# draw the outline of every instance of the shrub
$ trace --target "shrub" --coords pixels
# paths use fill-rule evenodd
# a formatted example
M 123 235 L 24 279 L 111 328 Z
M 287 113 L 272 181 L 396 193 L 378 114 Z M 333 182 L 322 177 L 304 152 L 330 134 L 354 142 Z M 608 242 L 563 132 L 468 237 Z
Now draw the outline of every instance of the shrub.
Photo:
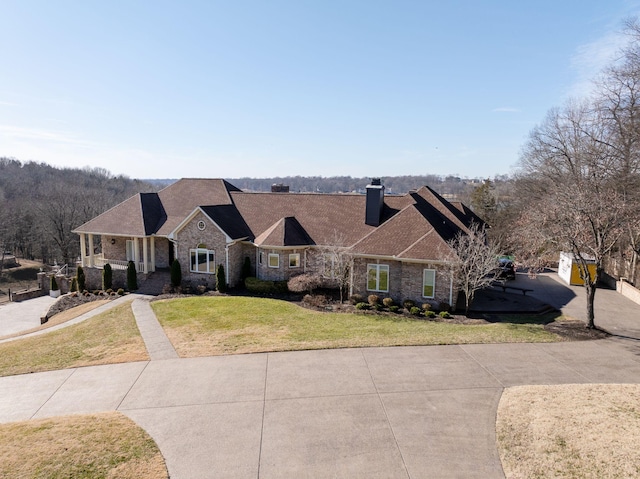
M 245 286 L 248 291 L 255 294 L 265 294 L 286 293 L 288 290 L 287 281 L 274 281 L 260 280 L 254 277 L 249 277 L 245 279 Z
M 171 264 L 170 271 L 170 278 L 171 286 L 175 288 L 181 286 L 182 280 L 182 275 L 180 263 L 176 258 Z
M 405 309 L 410 310 L 411 310 L 411 308 L 415 306 L 415 301 L 408 299 L 407 299 L 403 301 L 403 305 Z
M 113 293 L 113 289 L 110 288 L 106 290 L 105 293 L 109 294 Z
M 355 307 L 356 309 L 361 310 L 366 310 L 370 309 L 370 304 L 364 302 L 360 302 L 355 305 Z
M 308 292 L 311 294 L 314 289 L 318 288 L 321 284 L 321 279 L 318 275 L 314 274 L 305 273 L 293 277 L 289 279 L 287 283 L 289 292 L 290 291 L 299 293 L 304 292 Z
M 364 302 L 364 298 L 362 295 L 358 294 L 352 294 L 350 298 L 350 302 L 354 305 L 358 304 L 359 303 Z
M 103 290 L 107 290 L 111 289 L 112 285 L 112 268 L 109 263 L 106 263 L 103 268 L 102 275 L 102 286 Z
M 55 276 L 51 276 L 50 283 L 50 289 L 51 291 L 55 291 L 59 290 L 59 289 Z
M 247 278 L 251 276 L 251 261 L 249 257 L 245 257 L 242 267 L 241 273 L 241 277 L 243 281 Z
M 303 303 L 309 306 L 316 307 L 320 308 L 326 306 L 329 302 L 328 298 L 323 295 L 312 295 L 308 294 L 303 297 Z
M 429 310 L 425 312 L 425 316 L 428 318 L 434 318 L 436 317 L 436 313 L 434 311 L 430 310 Z
M 372 294 L 370 295 L 369 295 L 367 299 L 369 304 L 373 306 L 379 304 L 380 299 L 378 295 Z
M 80 291 L 85 291 L 86 289 L 86 280 L 84 272 L 82 266 L 78 266 L 76 275 L 77 281 L 77 290 Z
M 73 277 L 71 283 L 70 288 L 70 292 L 77 292 L 78 290 L 78 288 L 77 277 Z
M 137 278 L 137 274 L 136 267 L 134 261 L 129 261 L 127 269 L 127 287 L 130 291 L 134 291 L 138 289 Z
M 125 292 L 123 288 L 119 288 L 117 291 L 117 294 L 121 296 L 124 295 Z
M 388 308 L 394 305 L 394 301 L 392 298 L 388 297 L 387 297 L 383 299 L 383 305 Z
M 450 311 L 450 307 L 449 303 L 445 302 L 440 302 L 438 307 L 439 311 L 446 311 L 446 312 Z
M 439 314 L 439 315 L 441 318 L 446 319 L 451 318 L 451 316 L 449 312 L 447 311 L 441 311 Z
M 425 311 L 430 311 L 432 309 L 432 305 L 429 303 L 423 303 L 422 305 L 422 309 Z
M 227 293 L 227 288 L 226 277 L 224 267 L 221 263 L 216 270 L 216 289 L 221 293 Z
M 418 316 L 421 314 L 421 309 L 415 306 L 414 306 L 410 308 L 410 314 Z
M 196 286 L 196 294 L 197 294 L 201 295 L 205 293 L 207 289 L 207 286 L 203 284 Z
M 371 306 L 371 310 L 377 311 L 381 311 L 383 309 L 382 305 L 378 304 L 373 304 L 369 306 Z
M 400 311 L 400 307 L 397 305 L 393 305 L 389 306 L 389 311 L 393 313 L 399 313 Z

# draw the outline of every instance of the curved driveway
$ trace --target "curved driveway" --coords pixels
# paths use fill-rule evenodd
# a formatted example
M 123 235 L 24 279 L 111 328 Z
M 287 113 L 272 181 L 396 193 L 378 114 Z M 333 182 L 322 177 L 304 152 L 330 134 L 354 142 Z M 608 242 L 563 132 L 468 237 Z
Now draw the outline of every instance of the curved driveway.
M 499 478 L 504 477 L 495 446 L 495 413 L 503 388 L 514 385 L 580 383 L 640 383 L 640 348 L 637 341 L 614 338 L 600 341 L 542 344 L 513 344 L 376 348 L 287 352 L 186 359 L 171 359 L 74 369 L 0 378 L 0 422 L 110 410 L 122 411 L 147 430 L 156 441 L 164 455 L 172 478 L 372 477 L 391 478 Z

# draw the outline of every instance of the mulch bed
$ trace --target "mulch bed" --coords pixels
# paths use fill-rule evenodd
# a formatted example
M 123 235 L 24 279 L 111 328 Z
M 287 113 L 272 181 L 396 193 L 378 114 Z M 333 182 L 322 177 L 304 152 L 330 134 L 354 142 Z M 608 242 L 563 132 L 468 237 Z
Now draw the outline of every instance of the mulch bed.
M 575 320 L 576 321 L 569 321 L 553 322 L 545 325 L 545 329 L 550 332 L 557 334 L 562 337 L 564 341 L 581 341 L 603 339 L 611 336 L 608 333 L 599 329 L 589 329 L 584 322 Z

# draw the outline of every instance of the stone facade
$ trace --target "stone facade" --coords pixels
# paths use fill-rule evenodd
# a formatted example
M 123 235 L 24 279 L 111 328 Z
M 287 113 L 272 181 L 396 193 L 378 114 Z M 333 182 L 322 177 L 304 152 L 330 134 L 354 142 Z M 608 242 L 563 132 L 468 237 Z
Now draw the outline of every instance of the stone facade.
M 440 265 L 421 263 L 412 263 L 389 260 L 359 258 L 354 261 L 353 275 L 352 294 L 359 294 L 366 297 L 371 294 L 376 294 L 382 298 L 391 296 L 397 303 L 409 299 L 414 301 L 419 305 L 429 302 L 435 306 L 442 302 L 450 303 L 450 279 L 449 270 Z M 367 264 L 389 265 L 389 292 L 384 292 L 367 291 Z M 422 297 L 423 279 L 423 272 L 426 268 L 436 270 L 434 299 Z M 453 296 L 454 303 L 458 293 L 454 291 Z
M 284 249 L 258 248 L 258 254 L 257 277 L 262 280 L 279 281 L 287 280 L 293 276 L 305 272 L 305 265 L 306 251 L 304 248 L 294 249 Z M 269 255 L 279 255 L 279 265 L 277 268 L 269 266 Z M 290 267 L 290 255 L 299 255 L 299 266 L 295 267 Z M 262 258 L 262 262 L 260 262 L 260 253 Z
M 101 290 L 102 288 L 102 277 L 103 269 L 99 268 L 84 268 L 85 278 L 85 286 L 88 291 Z M 127 289 L 127 270 L 112 269 L 112 285 L 111 289 L 116 290 L 120 288 Z M 146 280 L 146 275 L 139 273 L 137 275 L 138 287 L 145 278 Z
M 102 251 L 104 258 L 121 261 L 126 261 L 126 240 L 131 238 L 118 237 L 106 235 L 102 237 Z M 140 251 L 140 256 L 142 253 Z M 114 242 L 112 245 L 112 241 Z
M 192 287 L 205 286 L 210 289 L 215 289 L 216 285 L 215 269 L 221 264 L 227 269 L 226 260 L 226 235 L 213 224 L 210 219 L 200 212 L 199 212 L 176 234 L 178 245 L 176 258 L 178 259 L 181 266 L 183 283 Z M 191 256 L 189 251 L 200 246 L 214 252 L 214 257 L 215 265 L 211 266 L 209 273 L 199 272 L 192 272 L 190 269 Z M 198 224 L 204 222 L 204 229 L 199 229 Z
M 169 268 L 170 264 L 169 260 L 170 254 L 169 255 L 170 248 L 173 248 L 173 244 L 169 240 L 165 238 L 155 238 L 155 263 L 156 269 L 161 268 Z
M 256 272 L 255 268 L 256 248 L 250 243 L 241 242 L 230 245 L 228 249 L 229 255 L 229 270 L 227 273 L 229 287 L 233 287 L 240 286 L 242 281 L 242 268 L 246 257 L 248 257 L 251 263 L 251 271 L 250 276 L 255 276 Z

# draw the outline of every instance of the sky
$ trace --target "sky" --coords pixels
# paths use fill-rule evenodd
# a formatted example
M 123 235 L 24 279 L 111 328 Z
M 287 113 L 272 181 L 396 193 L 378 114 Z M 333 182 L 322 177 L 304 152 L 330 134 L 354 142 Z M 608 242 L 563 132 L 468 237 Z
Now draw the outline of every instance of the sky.
M 640 0 L 447 1 L 309 0 L 145 1 L 137 0 L 0 0 L 0 156 L 64 167 L 97 167 L 133 178 L 321 176 L 374 177 L 435 174 L 485 178 L 512 173 L 529 131 L 543 120 L 548 110 L 589 92 L 590 81 L 621 47 L 622 21 L 640 12 Z

